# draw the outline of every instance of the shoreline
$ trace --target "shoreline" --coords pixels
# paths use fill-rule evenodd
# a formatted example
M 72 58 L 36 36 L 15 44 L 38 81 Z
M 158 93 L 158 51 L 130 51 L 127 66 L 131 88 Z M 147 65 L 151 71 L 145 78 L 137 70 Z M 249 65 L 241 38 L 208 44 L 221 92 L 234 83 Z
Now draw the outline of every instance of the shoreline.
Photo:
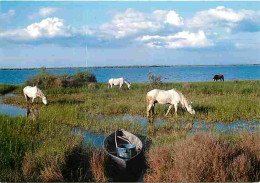
M 47 68 L 43 67 L 35 68 L 0 68 L 0 70 L 40 70 L 43 68 L 47 70 L 54 70 L 71 69 L 92 69 L 115 68 L 153 68 L 155 67 L 162 68 L 187 67 L 211 67 L 228 66 L 260 66 L 260 63 L 256 63 L 258 64 L 238 64 L 220 65 L 171 65 L 155 65 L 145 66 L 139 65 L 141 66 L 136 65 L 132 66 L 106 66 L 88 67 L 51 67 Z

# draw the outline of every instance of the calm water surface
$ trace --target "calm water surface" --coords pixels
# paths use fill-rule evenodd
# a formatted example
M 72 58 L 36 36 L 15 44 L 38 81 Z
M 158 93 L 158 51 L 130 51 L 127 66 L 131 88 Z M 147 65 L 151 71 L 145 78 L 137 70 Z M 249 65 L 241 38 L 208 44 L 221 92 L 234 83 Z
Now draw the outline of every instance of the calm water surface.
M 24 108 L 20 108 L 20 107 L 8 104 L 3 104 L 3 101 L 5 97 L 15 97 L 15 95 L 13 94 L 8 94 L 4 95 L 0 95 L 0 114 L 8 115 L 13 116 L 18 116 L 20 115 L 25 116 L 26 114 L 26 109 Z
M 248 66 L 211 66 L 177 67 L 160 67 L 138 68 L 107 68 L 85 69 L 80 70 L 88 70 L 95 74 L 98 82 L 107 82 L 111 78 L 124 77 L 131 82 L 147 82 L 149 73 L 152 72 L 157 75 L 160 75 L 164 82 L 181 81 L 181 82 L 196 81 L 210 81 L 215 74 L 222 74 L 225 76 L 225 80 L 241 80 L 260 79 L 260 65 L 252 65 Z M 0 70 L 0 83 L 21 84 L 30 77 L 35 75 L 42 70 Z M 58 74 L 66 73 L 73 74 L 76 72 L 76 69 L 52 69 L 46 71 L 48 72 Z

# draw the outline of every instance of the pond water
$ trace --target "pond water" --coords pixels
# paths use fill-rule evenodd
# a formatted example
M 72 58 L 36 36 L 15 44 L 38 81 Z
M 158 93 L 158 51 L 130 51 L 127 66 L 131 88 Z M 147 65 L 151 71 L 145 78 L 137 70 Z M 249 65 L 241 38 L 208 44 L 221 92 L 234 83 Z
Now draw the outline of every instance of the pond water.
M 16 106 L 7 104 L 3 104 L 3 102 L 4 98 L 11 97 L 15 97 L 15 95 L 13 94 L 7 94 L 5 95 L 0 95 L 0 114 L 3 114 L 11 116 L 18 116 L 20 115 L 25 116 L 26 114 L 26 110 L 25 108 L 21 108 Z
M 260 124 L 259 122 L 255 122 L 239 121 L 228 123 L 206 123 L 199 121 L 194 121 L 191 129 L 188 133 L 193 133 L 201 131 L 214 131 L 220 133 L 231 133 L 237 131 L 244 131 L 251 132 L 255 131 L 259 128 Z M 88 115 L 89 118 L 92 118 L 97 119 L 103 122 L 116 122 L 135 123 L 140 125 L 145 128 L 149 125 L 154 125 L 154 127 L 158 127 L 162 124 L 170 123 L 171 124 L 175 124 L 176 127 L 183 128 L 192 123 L 188 122 L 173 122 L 169 119 L 153 118 L 152 121 L 147 121 L 147 118 L 143 116 L 137 115 L 129 115 L 125 114 L 127 115 L 117 116 L 113 116 L 107 117 L 99 115 Z
M 84 136 L 85 143 L 95 147 L 101 147 L 103 146 L 103 142 L 106 137 L 106 135 L 102 133 L 92 133 L 92 132 L 88 130 L 84 130 L 80 128 L 76 128 L 72 129 L 72 134 L 77 135 Z
M 184 128 L 188 125 L 192 125 L 187 133 L 196 133 L 202 131 L 211 131 L 219 133 L 230 133 L 242 131 L 249 132 L 253 132 L 260 128 L 259 122 L 254 122 L 240 121 L 229 123 L 206 123 L 198 121 L 194 121 L 193 123 L 187 122 L 172 122 L 168 119 L 153 118 L 152 122 L 147 120 L 147 118 L 143 116 L 135 115 L 107 116 L 97 115 L 90 115 L 90 114 L 86 117 L 105 122 L 116 122 L 114 123 L 120 122 L 134 124 L 138 124 L 142 126 L 144 130 L 142 135 L 147 135 L 148 130 L 149 126 L 159 127 L 160 125 L 167 124 L 173 124 L 177 128 Z M 20 115 L 25 116 L 36 115 L 40 115 L 39 109 L 27 109 L 7 104 L 3 104 L 3 99 L 6 97 L 15 97 L 15 94 L 8 94 L 0 97 L 0 114 L 3 114 L 13 116 L 18 116 Z M 94 146 L 101 147 L 106 136 L 105 134 L 101 133 L 93 133 L 88 130 L 83 130 L 79 128 L 74 128 L 71 133 L 84 136 L 85 142 Z

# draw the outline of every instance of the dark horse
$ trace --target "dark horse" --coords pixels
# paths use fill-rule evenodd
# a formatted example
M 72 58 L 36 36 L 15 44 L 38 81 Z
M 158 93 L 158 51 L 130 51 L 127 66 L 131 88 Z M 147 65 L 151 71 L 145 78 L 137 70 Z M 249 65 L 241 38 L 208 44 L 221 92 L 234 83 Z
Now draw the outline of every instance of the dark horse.
M 224 76 L 220 74 L 221 75 L 216 75 L 213 77 L 213 81 L 222 80 L 224 83 Z

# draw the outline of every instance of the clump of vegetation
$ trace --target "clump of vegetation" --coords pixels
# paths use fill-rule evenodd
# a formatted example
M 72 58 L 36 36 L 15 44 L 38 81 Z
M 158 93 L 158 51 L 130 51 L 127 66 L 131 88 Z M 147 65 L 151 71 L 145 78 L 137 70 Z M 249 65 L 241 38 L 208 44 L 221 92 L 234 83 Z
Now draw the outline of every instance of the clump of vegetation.
M 77 70 L 76 73 L 71 76 L 68 74 L 67 73 L 59 75 L 48 73 L 45 69 L 41 69 L 43 70 L 38 74 L 32 77 L 28 77 L 30 78 L 25 81 L 26 86 L 27 85 L 33 86 L 37 86 L 44 89 L 53 88 L 61 88 L 61 87 L 65 88 L 70 87 L 81 87 L 85 85 L 87 85 L 87 83 L 93 82 L 97 82 L 95 75 L 87 71 L 83 71 Z
M 98 149 L 94 151 L 93 152 L 90 160 L 91 168 L 91 169 L 93 176 L 95 182 L 108 182 L 108 177 L 106 177 L 105 172 L 105 165 L 106 161 L 104 151 L 99 149 Z
M 190 90 L 193 86 L 193 84 L 191 83 L 184 83 L 183 85 L 183 89 L 186 90 Z
M 0 84 L 0 94 L 4 95 L 5 94 L 13 91 L 18 88 L 18 85 L 4 84 Z
M 260 147 L 259 142 L 260 139 L 258 134 L 245 135 L 238 137 L 238 140 L 231 141 L 228 136 L 224 136 L 208 134 L 197 134 L 175 143 L 162 146 L 156 146 L 149 152 L 148 161 L 150 168 L 145 177 L 145 181 L 152 182 L 228 182 L 236 181 L 243 182 L 250 182 L 259 181 L 260 169 L 260 155 L 259 151 Z
M 152 86 L 157 86 L 162 84 L 162 79 L 160 75 L 156 75 L 151 72 L 149 74 L 149 81 Z

